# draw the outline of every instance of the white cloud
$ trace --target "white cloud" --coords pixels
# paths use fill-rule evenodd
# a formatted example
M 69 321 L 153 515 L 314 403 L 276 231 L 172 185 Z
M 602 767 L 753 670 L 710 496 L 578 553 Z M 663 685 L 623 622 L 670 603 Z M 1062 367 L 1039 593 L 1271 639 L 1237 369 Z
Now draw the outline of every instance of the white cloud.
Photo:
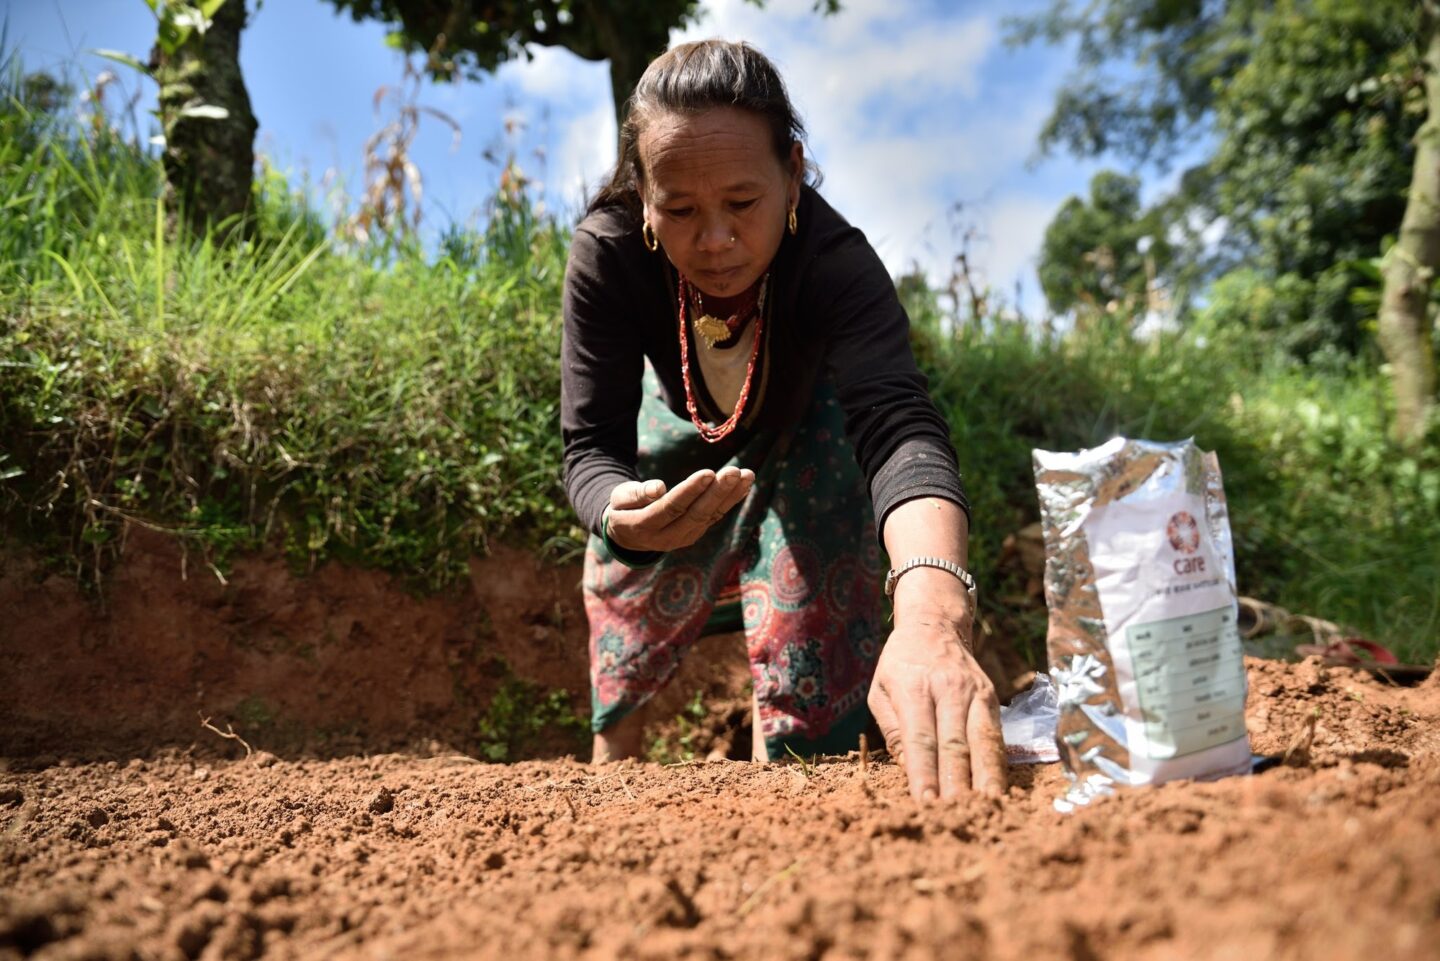
M 557 188 L 566 206 L 579 211 L 582 201 L 591 194 L 598 183 L 614 166 L 618 136 L 612 103 L 607 91 L 606 96 L 582 115 L 571 121 L 548 164 L 553 185 Z
M 998 197 L 987 211 L 982 211 L 982 228 L 988 249 L 982 262 L 986 273 L 986 280 L 1009 297 L 1017 278 L 1027 278 L 1034 288 L 1029 293 L 1038 295 L 1038 283 L 1035 279 L 1035 267 L 1045 230 L 1064 198 L 1015 194 Z M 1034 309 L 1040 301 L 1029 302 L 1027 297 L 1026 309 Z
M 598 85 L 603 85 L 608 96 L 609 72 L 608 63 L 587 61 L 558 46 L 545 47 L 535 46 L 530 49 L 531 58 L 508 61 L 496 74 L 502 82 L 514 82 L 526 96 L 541 100 L 565 103 L 592 96 Z

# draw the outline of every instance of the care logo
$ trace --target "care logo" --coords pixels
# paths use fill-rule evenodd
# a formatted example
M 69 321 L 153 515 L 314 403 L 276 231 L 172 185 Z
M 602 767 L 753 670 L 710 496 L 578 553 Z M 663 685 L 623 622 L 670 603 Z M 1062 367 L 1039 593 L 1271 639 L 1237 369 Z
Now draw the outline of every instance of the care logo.
M 1187 556 L 1196 553 L 1200 545 L 1200 533 L 1198 524 L 1193 516 L 1184 510 L 1171 515 L 1167 525 L 1166 532 L 1170 544 L 1174 550 L 1186 556 L 1173 562 L 1173 567 L 1176 574 L 1200 573 L 1205 571 L 1204 558 L 1191 558 Z

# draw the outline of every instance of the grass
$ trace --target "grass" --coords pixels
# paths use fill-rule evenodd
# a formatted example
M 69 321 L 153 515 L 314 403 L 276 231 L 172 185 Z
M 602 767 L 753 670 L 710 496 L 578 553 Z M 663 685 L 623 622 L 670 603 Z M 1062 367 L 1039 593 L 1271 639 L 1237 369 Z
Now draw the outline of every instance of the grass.
M 13 100 L 0 116 L 0 195 L 12 198 L 0 223 L 0 467 L 9 529 L 47 539 L 83 573 L 101 568 L 125 520 L 135 520 L 172 530 L 222 565 L 229 552 L 279 540 L 303 568 L 325 557 L 342 557 L 403 572 L 432 587 L 448 581 L 495 536 L 572 551 L 571 520 L 558 473 L 558 301 L 568 235 L 555 224 L 537 222 L 519 191 L 497 196 L 486 234 L 448 237 L 439 255 L 428 256 L 405 235 L 347 251 L 331 240 L 313 213 L 272 173 L 260 187 L 261 242 L 232 249 L 169 241 L 157 197 L 158 163 L 115 139 L 65 129 Z
M 503 539 L 558 557 L 573 556 L 582 542 L 562 488 L 558 413 L 560 298 L 568 231 L 533 211 L 520 178 L 506 177 L 483 231 L 451 230 L 431 252 L 404 233 L 383 235 L 362 246 L 341 244 L 279 173 L 267 171 L 257 189 L 260 240 L 240 247 L 171 240 L 158 200 L 160 169 L 155 157 L 98 125 L 80 125 L 30 105 L 15 65 L 0 70 L 0 327 L 0 507 L 8 537 L 30 540 L 59 565 L 97 583 L 127 522 L 158 526 L 194 547 L 221 574 L 233 552 L 279 543 L 302 570 L 332 556 L 392 570 L 423 587 L 439 587 L 463 573 L 466 558 Z M 945 314 L 932 291 L 906 287 L 919 359 L 951 424 L 974 509 L 973 560 L 987 600 L 1005 591 L 995 564 L 1002 537 L 1037 518 L 1029 451 L 1092 446 L 1117 433 L 1167 440 L 1191 435 L 1220 454 L 1230 500 L 1242 591 L 1356 629 L 1412 661 L 1433 661 L 1440 646 L 1440 461 L 1435 445 L 1407 454 L 1386 441 L 1387 390 L 1374 358 L 1302 367 L 1233 332 L 1193 330 L 1143 339 L 1104 323 L 1058 338 L 1017 322 L 966 323 Z

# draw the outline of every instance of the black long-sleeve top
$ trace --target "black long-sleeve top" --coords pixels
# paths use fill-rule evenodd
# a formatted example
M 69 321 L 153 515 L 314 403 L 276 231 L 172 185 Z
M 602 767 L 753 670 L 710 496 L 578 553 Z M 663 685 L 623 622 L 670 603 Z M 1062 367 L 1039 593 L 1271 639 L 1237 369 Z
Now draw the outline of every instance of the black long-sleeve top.
M 797 208 L 799 231 L 785 236 L 772 266 L 764 339 L 749 402 L 738 429 L 719 443 L 707 446 L 718 469 L 756 429 L 792 427 L 800 418 L 822 372 L 832 377 L 859 466 L 867 478 L 880 531 L 891 508 L 918 496 L 941 496 L 968 510 L 946 422 L 935 407 L 909 346 L 909 322 L 886 270 L 864 236 L 807 185 Z M 620 207 L 592 211 L 575 229 L 564 281 L 561 420 L 567 493 L 584 527 L 597 534 L 613 487 L 636 478 L 637 426 L 644 358 L 651 360 L 669 409 L 688 420 L 680 357 L 675 271 L 663 253 L 646 250 L 635 217 Z M 703 387 L 692 333 L 688 332 L 691 377 L 701 416 L 714 423 L 726 418 Z

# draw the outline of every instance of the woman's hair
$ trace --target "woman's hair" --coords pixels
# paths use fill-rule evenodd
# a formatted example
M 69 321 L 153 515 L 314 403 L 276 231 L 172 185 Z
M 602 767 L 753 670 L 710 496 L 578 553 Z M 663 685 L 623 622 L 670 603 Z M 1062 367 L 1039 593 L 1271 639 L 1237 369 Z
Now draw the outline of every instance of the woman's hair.
M 587 212 L 620 205 L 639 220 L 641 209 L 639 187 L 644 173 L 639 152 L 639 141 L 646 126 L 656 118 L 669 113 L 694 114 L 721 107 L 737 108 L 760 116 L 769 126 L 776 157 L 787 165 L 793 144 L 804 142 L 804 127 L 788 96 L 783 80 L 770 60 L 751 45 L 712 39 L 678 45 L 655 59 L 646 70 L 629 99 L 627 115 L 621 127 L 618 162 L 609 179 L 587 206 Z M 806 159 L 806 182 L 819 183 L 819 170 Z

